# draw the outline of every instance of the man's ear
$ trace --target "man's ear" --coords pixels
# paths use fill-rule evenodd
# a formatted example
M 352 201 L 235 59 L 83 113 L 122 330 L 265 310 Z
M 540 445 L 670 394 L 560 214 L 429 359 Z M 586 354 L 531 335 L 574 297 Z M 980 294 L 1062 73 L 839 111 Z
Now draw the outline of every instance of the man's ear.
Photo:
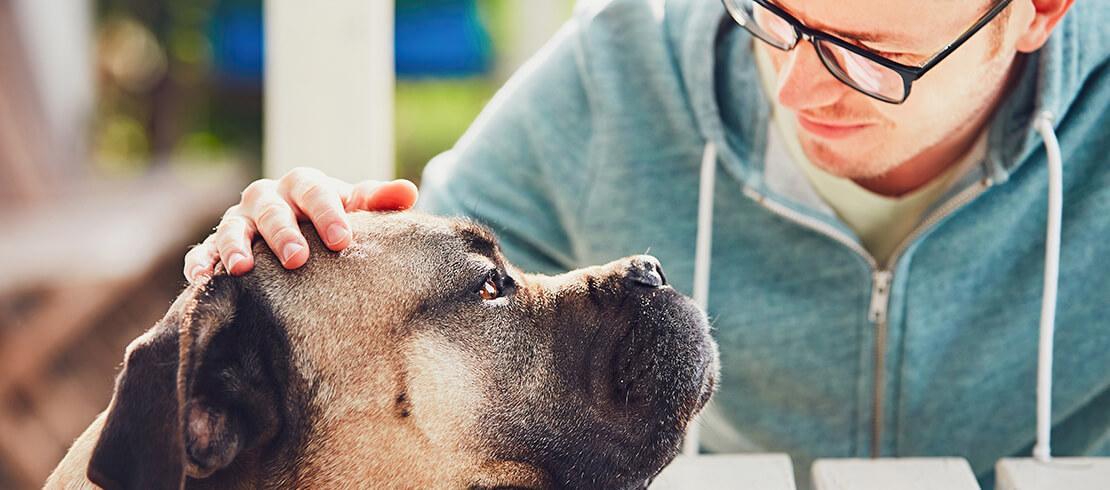
M 1047 40 L 1057 24 L 1073 4 L 1075 0 L 1023 0 L 1032 4 L 1033 14 L 1028 24 L 1024 27 L 1024 31 L 1019 36 L 1015 47 L 1019 52 L 1028 53 L 1035 51 L 1041 48 Z
M 275 352 L 285 344 L 273 340 L 280 336 L 269 314 L 255 302 L 234 277 L 219 276 L 184 291 L 162 321 L 128 347 L 124 367 L 88 469 L 88 479 L 104 488 L 181 489 L 187 477 L 202 480 L 231 465 L 240 454 L 271 439 L 280 425 L 278 383 L 274 362 L 288 354 Z

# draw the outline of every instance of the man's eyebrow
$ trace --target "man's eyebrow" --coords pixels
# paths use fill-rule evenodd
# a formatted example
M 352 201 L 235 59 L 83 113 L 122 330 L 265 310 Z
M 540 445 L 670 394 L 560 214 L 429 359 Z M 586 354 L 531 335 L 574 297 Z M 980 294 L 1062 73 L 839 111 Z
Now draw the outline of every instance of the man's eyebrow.
M 856 32 L 845 31 L 830 29 L 823 29 L 823 31 L 841 38 L 848 40 L 867 42 L 895 43 L 908 41 L 907 37 L 903 35 L 895 33 Z

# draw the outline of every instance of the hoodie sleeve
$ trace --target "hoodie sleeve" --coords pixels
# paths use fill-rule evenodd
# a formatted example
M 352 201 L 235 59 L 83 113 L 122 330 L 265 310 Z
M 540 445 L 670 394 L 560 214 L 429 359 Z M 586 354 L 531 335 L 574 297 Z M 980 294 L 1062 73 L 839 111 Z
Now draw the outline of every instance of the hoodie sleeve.
M 529 272 L 555 273 L 576 267 L 572 234 L 578 202 L 583 201 L 588 172 L 585 168 L 591 140 L 591 113 L 582 72 L 581 47 L 575 20 L 571 20 L 499 90 L 475 121 L 453 148 L 433 159 L 424 170 L 419 208 L 437 214 L 469 217 L 490 227 L 498 234 L 503 250 L 511 261 Z

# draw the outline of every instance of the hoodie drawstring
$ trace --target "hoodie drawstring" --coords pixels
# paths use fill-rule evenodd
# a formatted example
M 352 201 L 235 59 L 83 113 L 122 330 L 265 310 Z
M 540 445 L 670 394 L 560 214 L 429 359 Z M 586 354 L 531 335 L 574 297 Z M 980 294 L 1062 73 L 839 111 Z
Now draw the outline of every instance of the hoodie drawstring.
M 1051 405 L 1054 327 L 1061 234 L 1062 204 L 1062 161 L 1060 147 L 1052 126 L 1053 116 L 1051 112 L 1044 111 L 1034 120 L 1034 128 L 1041 134 L 1047 155 L 1048 175 L 1048 208 L 1046 232 L 1044 282 L 1040 325 L 1037 382 L 1037 441 L 1033 449 L 1033 456 L 1038 460 L 1047 462 L 1050 458 Z
M 705 146 L 701 163 L 698 197 L 698 209 L 696 243 L 693 289 L 693 298 L 698 307 L 704 312 L 708 312 L 708 304 L 710 265 L 712 246 L 713 199 L 715 180 L 717 155 L 714 143 L 710 141 Z M 683 455 L 696 455 L 699 451 L 700 426 L 696 418 L 690 421 L 683 445 Z
M 1033 457 L 1042 461 L 1050 460 L 1051 403 L 1054 330 L 1061 234 L 1062 204 L 1062 161 L 1060 147 L 1052 126 L 1053 114 L 1045 110 L 1034 120 L 1034 127 L 1041 135 L 1047 154 L 1048 176 L 1048 210 L 1046 232 L 1044 280 L 1039 340 L 1037 383 L 1037 440 L 1033 450 Z M 712 243 L 713 203 L 717 154 L 713 142 L 708 142 L 704 149 L 700 172 L 693 296 L 695 303 L 704 311 L 708 311 L 709 278 Z M 688 426 L 688 431 L 683 443 L 683 454 L 688 455 L 698 455 L 700 426 L 695 418 Z

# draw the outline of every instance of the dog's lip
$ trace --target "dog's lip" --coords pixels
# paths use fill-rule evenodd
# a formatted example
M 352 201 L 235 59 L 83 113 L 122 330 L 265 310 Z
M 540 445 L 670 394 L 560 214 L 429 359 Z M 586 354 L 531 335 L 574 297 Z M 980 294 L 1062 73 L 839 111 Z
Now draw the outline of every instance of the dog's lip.
M 638 319 L 630 322 L 624 333 L 614 345 L 609 361 L 610 382 L 609 387 L 614 404 L 627 408 L 646 400 L 632 399 L 632 394 L 640 388 L 639 384 L 650 372 L 654 366 L 654 353 L 649 352 L 652 344 L 657 340 L 659 327 L 646 325 Z
M 622 321 L 616 326 L 610 325 L 601 327 L 610 330 L 610 335 L 601 335 L 602 341 L 592 343 L 593 349 L 591 365 L 596 369 L 593 374 L 591 387 L 598 398 L 619 412 L 639 412 L 651 405 L 657 405 L 657 392 L 642 383 L 652 382 L 653 374 L 669 365 L 660 358 L 672 343 L 685 341 L 690 335 L 683 330 L 705 328 L 706 318 L 700 311 L 697 317 L 683 317 L 681 311 L 696 307 L 691 300 L 669 287 L 664 287 L 644 295 L 630 294 L 626 300 L 635 306 L 628 309 L 622 308 Z M 674 373 L 689 377 L 692 383 L 696 377 L 704 386 L 704 378 L 711 375 L 712 361 L 708 356 L 703 365 L 688 373 Z M 691 392 L 688 400 L 676 401 L 686 409 L 700 410 L 700 406 L 694 406 L 702 399 L 704 387 L 696 393 Z M 668 316 L 670 320 L 660 320 Z

